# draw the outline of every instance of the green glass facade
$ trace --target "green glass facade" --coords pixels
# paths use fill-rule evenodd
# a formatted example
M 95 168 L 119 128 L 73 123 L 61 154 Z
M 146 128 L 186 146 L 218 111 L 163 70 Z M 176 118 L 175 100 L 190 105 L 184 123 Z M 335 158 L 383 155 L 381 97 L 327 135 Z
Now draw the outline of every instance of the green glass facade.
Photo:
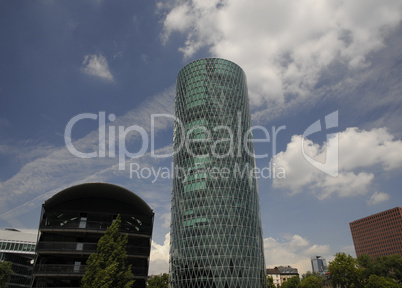
M 266 282 L 258 190 L 256 178 L 250 173 L 255 166 L 253 139 L 250 129 L 251 123 L 248 100 L 248 94 L 245 74 L 239 66 L 230 61 L 214 58 L 208 58 L 195 61 L 187 65 L 179 72 L 176 85 L 174 144 L 174 152 L 173 161 L 176 174 L 173 181 L 170 259 L 170 288 L 206 287 L 207 288 L 266 287 Z

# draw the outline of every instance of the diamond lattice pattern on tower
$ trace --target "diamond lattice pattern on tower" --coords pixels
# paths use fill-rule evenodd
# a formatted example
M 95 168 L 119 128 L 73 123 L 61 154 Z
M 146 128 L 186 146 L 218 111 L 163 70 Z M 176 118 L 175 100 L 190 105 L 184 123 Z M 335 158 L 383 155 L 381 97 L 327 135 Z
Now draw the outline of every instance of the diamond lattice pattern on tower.
M 172 192 L 172 215 L 170 257 L 170 287 L 179 288 L 222 288 L 265 287 L 265 271 L 258 191 L 256 179 L 250 173 L 255 166 L 253 136 L 249 130 L 251 126 L 246 78 L 242 69 L 232 62 L 223 59 L 209 58 L 195 61 L 184 67 L 179 73 L 176 86 L 174 141 L 174 160 L 175 173 Z

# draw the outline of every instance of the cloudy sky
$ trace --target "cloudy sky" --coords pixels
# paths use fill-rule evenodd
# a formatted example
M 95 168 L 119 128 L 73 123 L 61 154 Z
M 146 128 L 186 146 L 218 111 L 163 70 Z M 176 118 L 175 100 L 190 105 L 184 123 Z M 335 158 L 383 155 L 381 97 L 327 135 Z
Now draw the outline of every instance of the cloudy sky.
M 67 187 L 81 183 L 102 181 L 121 185 L 142 197 L 155 210 L 155 218 L 150 273 L 168 272 L 171 178 L 166 172 L 172 162 L 170 157 L 155 157 L 169 154 L 172 146 L 173 119 L 155 114 L 173 115 L 174 111 L 175 79 L 180 69 L 189 62 L 203 57 L 221 57 L 239 64 L 247 74 L 253 125 L 264 127 L 269 133 L 269 140 L 256 143 L 256 153 L 265 156 L 257 160 L 257 166 L 264 172 L 258 180 L 267 267 L 290 264 L 303 272 L 311 269 L 309 258 L 318 254 L 330 260 L 337 251 L 355 255 L 348 222 L 402 205 L 401 185 L 402 159 L 402 76 L 402 1 L 358 1 L 235 0 L 99 1 L 42 1 L 0 1 L 0 31 L 3 39 L 0 48 L 0 226 L 37 230 L 42 202 Z M 255 138 L 268 139 L 260 128 L 254 134 Z

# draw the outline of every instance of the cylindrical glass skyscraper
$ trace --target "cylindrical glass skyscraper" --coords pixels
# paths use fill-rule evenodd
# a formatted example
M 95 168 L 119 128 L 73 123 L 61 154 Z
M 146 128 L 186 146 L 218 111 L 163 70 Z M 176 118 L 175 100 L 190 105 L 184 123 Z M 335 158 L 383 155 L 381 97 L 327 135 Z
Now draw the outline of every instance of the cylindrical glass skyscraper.
M 170 275 L 169 280 L 171 288 L 245 288 L 259 288 L 266 287 L 265 269 L 257 181 L 252 172 L 255 167 L 254 150 L 245 73 L 238 65 L 226 60 L 214 58 L 208 58 L 195 61 L 184 67 L 179 73 L 176 85 L 174 144 L 174 156 L 173 160 L 175 172 L 173 183 L 171 212 Z

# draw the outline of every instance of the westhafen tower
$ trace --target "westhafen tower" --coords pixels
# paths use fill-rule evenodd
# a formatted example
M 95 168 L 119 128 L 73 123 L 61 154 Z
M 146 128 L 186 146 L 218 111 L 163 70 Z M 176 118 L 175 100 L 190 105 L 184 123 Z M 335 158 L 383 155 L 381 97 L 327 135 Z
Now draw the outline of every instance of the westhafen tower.
M 245 73 L 238 65 L 226 60 L 214 58 L 208 58 L 195 61 L 185 66 L 178 74 L 176 86 L 173 164 L 175 171 L 173 182 L 171 209 L 170 271 L 169 284 L 171 288 L 259 288 L 266 287 L 266 282 L 257 180 L 252 172 L 255 167 L 254 149 L 248 100 L 248 93 Z

